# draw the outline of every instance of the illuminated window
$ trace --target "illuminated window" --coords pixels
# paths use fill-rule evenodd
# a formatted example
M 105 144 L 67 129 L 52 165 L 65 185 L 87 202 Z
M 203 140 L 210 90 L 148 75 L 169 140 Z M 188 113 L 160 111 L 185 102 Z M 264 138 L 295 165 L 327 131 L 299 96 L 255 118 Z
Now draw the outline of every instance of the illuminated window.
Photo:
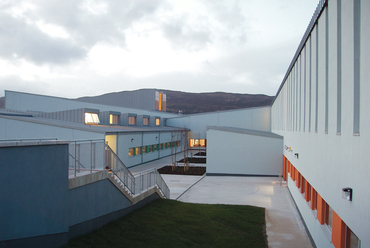
M 98 124 L 100 123 L 99 118 L 97 113 L 85 113 L 85 124 Z
M 129 152 L 128 153 L 129 157 L 135 156 L 134 155 L 134 148 L 129 148 Z
M 141 147 L 136 147 L 136 155 L 140 155 L 141 153 Z
M 160 124 L 160 119 L 158 118 L 154 119 L 157 121 L 155 122 L 156 126 L 159 126 Z
M 143 125 L 147 126 L 148 124 L 149 126 L 149 118 L 145 117 L 143 119 Z
M 152 146 L 150 145 L 151 146 L 147 146 L 147 151 L 148 153 L 152 152 Z
M 206 140 L 204 139 L 190 139 L 190 147 L 206 147 Z
M 136 117 L 134 116 L 129 116 L 129 125 L 136 125 Z
M 110 114 L 110 119 L 109 124 L 118 124 L 119 122 L 119 116 L 117 115 Z

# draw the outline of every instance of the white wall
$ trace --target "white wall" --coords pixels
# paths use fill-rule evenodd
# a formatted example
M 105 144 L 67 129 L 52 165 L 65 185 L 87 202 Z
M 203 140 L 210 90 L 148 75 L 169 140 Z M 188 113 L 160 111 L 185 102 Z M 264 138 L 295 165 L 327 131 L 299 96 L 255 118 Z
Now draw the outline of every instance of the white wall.
M 180 117 L 175 118 L 171 118 L 167 120 L 167 126 L 173 126 L 182 128 L 185 127 L 191 130 L 191 138 L 195 138 L 206 139 L 206 126 L 224 126 L 257 130 L 269 132 L 271 130 L 270 123 L 270 106 L 265 107 L 259 107 L 243 109 L 224 111 L 200 114 L 191 115 Z
M 255 135 L 237 131 L 224 131 L 224 130 L 210 127 L 207 132 L 208 143 L 207 150 L 207 173 L 256 175 L 278 176 L 280 171 L 282 171 L 283 159 L 282 153 L 283 145 L 282 137 L 278 137 L 277 135 L 265 136 Z
M 354 93 L 355 86 L 354 81 L 355 76 L 354 15 L 353 1 L 341 0 L 342 18 L 341 23 L 342 43 L 340 69 L 337 62 L 340 57 L 337 50 L 337 1 L 328 1 L 328 6 L 321 15 L 316 26 L 296 62 L 297 67 L 302 60 L 302 68 L 295 71 L 302 80 L 296 80 L 292 71 L 272 106 L 272 131 L 284 137 L 284 145 L 292 148 L 293 152 L 284 151 L 284 154 L 296 168 L 356 235 L 361 241 L 361 247 L 370 247 L 370 238 L 368 234 L 370 219 L 370 213 L 367 208 L 370 204 L 370 170 L 368 154 L 370 150 L 370 114 L 369 110 L 370 102 L 370 85 L 368 81 L 370 74 L 370 7 L 370 1 L 361 1 L 360 62 L 360 122 L 359 134 L 354 132 L 355 118 L 354 112 L 356 97 Z M 328 55 L 328 92 L 326 92 L 325 61 L 325 34 L 326 30 L 329 38 Z M 318 67 L 317 109 L 316 105 L 316 61 L 315 56 L 317 27 L 318 29 L 318 46 L 319 50 Z M 304 219 L 310 230 L 316 230 L 317 221 L 311 215 L 304 215 Z M 342 191 L 343 187 L 351 187 L 353 191 L 353 198 L 351 202 L 342 198 Z M 304 52 L 310 53 L 309 45 L 312 41 L 312 71 L 309 70 L 309 58 L 304 56 Z M 337 83 L 340 78 L 342 83 L 341 88 L 340 104 L 338 104 Z M 341 106 L 340 131 L 338 134 L 337 106 Z M 304 78 L 307 83 L 311 75 L 312 81 L 311 98 L 309 94 L 310 89 L 308 83 L 304 88 Z M 291 90 L 298 86 L 303 88 L 301 93 Z M 306 79 L 304 75 L 304 64 L 305 58 L 307 63 L 306 68 Z M 326 14 L 328 17 L 328 31 L 325 25 Z M 292 193 L 297 204 L 301 200 Z M 294 153 L 299 153 L 299 159 L 294 157 Z M 326 130 L 326 116 L 328 129 Z M 309 107 L 311 101 L 311 112 Z M 317 120 L 317 131 L 315 129 Z

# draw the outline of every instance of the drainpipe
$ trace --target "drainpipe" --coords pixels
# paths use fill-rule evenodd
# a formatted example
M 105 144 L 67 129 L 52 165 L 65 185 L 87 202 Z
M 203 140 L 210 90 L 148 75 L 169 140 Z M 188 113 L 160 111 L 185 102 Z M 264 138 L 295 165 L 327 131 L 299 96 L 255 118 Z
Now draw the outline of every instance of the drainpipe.
M 143 144 L 143 139 L 144 133 L 142 130 L 141 144 L 142 150 L 144 149 Z M 142 152 L 141 157 L 141 164 L 143 164 L 143 158 L 144 156 L 143 151 L 140 152 Z
M 161 141 L 160 136 L 161 132 L 159 130 L 158 137 L 158 146 L 157 144 L 158 152 L 158 160 L 160 157 L 160 143 L 161 145 L 160 139 Z

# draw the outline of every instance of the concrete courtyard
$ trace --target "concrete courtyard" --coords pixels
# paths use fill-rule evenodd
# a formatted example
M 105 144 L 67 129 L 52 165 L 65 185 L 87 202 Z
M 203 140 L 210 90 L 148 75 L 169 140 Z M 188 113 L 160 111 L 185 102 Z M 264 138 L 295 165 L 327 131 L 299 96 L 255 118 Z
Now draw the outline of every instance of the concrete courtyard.
M 286 185 L 285 181 L 280 182 L 279 177 L 246 177 L 224 176 L 191 176 L 169 175 L 162 175 L 171 192 L 170 198 L 184 202 L 210 204 L 224 204 L 247 205 L 262 207 L 266 209 L 266 229 L 268 237 L 268 245 L 270 248 L 287 247 L 305 247 L 309 248 L 313 247 L 296 207 Z M 171 158 L 169 157 L 130 169 L 133 173 L 153 167 L 158 168 L 171 164 Z

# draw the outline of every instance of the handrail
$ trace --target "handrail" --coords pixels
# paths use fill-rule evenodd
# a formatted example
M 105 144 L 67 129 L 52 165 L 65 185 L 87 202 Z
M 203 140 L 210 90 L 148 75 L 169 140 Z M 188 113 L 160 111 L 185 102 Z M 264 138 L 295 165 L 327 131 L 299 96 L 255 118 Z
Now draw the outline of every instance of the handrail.
M 119 158 L 110 147 L 106 143 L 106 158 L 105 162 L 107 167 L 111 169 L 113 174 L 121 181 L 124 185 L 133 195 L 141 193 L 151 188 L 156 186 L 163 194 L 166 198 L 170 198 L 170 192 L 169 188 L 161 176 L 155 168 L 149 169 L 145 171 L 140 172 L 133 175 Z M 111 159 L 111 161 L 108 160 Z
M 136 185 L 135 191 L 136 189 L 140 192 L 142 192 L 146 190 L 155 186 L 161 191 L 166 198 L 170 198 L 170 192 L 169 188 L 158 171 L 154 168 L 153 168 L 134 174 Z
M 21 139 L 14 139 L 4 140 L 0 140 L 0 142 L 24 142 L 37 141 L 41 142 L 42 141 L 54 141 L 58 139 L 56 138 L 44 138 L 40 139 L 34 138 L 23 138 Z
M 133 196 L 141 193 L 151 188 L 156 187 L 168 199 L 170 195 L 170 191 L 166 183 L 156 169 L 151 169 L 137 173 L 134 176 L 118 156 L 104 140 L 105 139 L 98 139 L 94 140 L 80 140 L 70 141 L 70 152 L 70 167 L 74 169 L 75 178 L 82 166 L 84 172 L 90 170 L 90 174 L 96 165 L 102 169 L 109 169 L 115 177 L 116 180 Z
M 135 178 L 132 174 L 127 168 L 117 155 L 109 146 L 109 145 L 105 144 L 105 165 L 107 169 L 108 167 L 117 178 L 130 192 L 133 196 L 135 193 Z

